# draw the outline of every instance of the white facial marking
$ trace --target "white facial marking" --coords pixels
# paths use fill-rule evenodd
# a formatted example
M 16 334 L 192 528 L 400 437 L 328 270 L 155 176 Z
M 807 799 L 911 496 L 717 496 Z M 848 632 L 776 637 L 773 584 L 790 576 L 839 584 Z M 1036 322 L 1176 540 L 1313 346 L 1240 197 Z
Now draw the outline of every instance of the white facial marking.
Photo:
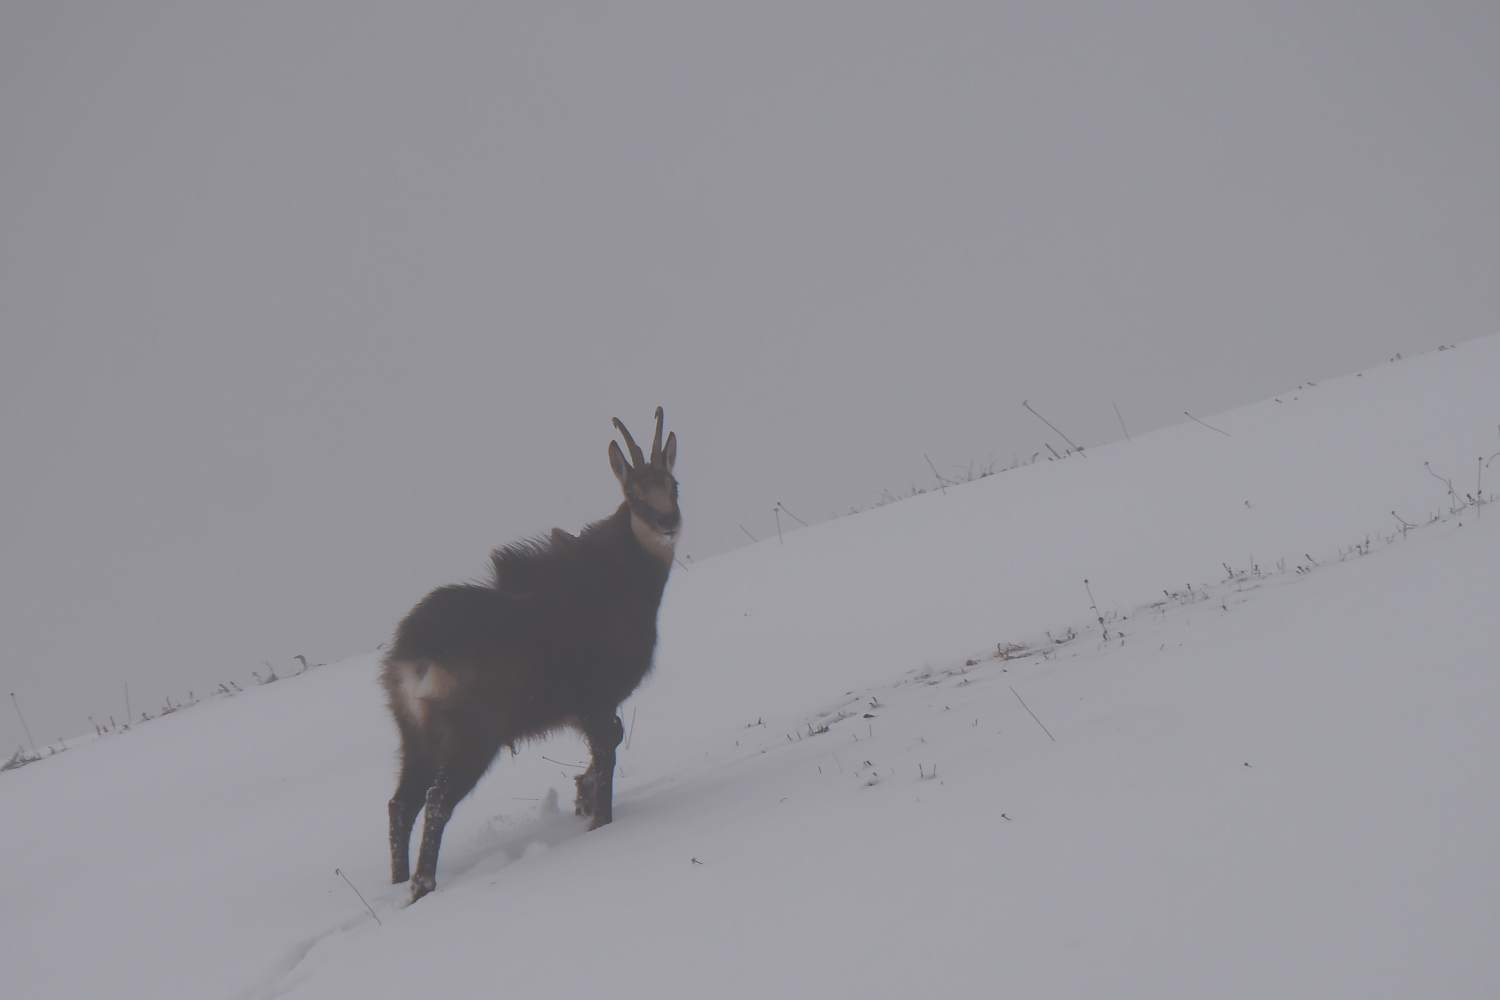
M 639 543 L 648 551 L 669 562 L 673 559 L 678 530 L 661 532 L 649 526 L 632 512 L 631 519 L 631 527 Z

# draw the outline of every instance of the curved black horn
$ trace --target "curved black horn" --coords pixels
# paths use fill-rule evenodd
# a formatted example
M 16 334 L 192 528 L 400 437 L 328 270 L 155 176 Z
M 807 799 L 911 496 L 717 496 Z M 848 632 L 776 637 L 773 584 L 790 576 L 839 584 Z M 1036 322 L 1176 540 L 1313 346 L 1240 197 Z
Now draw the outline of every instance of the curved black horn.
M 637 469 L 645 466 L 645 459 L 642 452 L 623 423 L 617 417 L 612 419 L 615 426 L 623 436 L 627 444 L 632 462 Z
M 662 464 L 662 442 L 664 413 L 662 407 L 658 406 L 655 413 L 656 421 L 656 426 L 651 455 L 651 464 L 656 465 Z

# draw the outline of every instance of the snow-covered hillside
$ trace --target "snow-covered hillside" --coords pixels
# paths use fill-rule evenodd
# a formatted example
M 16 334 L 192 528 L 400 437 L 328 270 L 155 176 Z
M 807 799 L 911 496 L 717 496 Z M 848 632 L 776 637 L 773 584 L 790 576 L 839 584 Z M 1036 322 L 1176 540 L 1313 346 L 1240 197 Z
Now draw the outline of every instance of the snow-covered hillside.
M 569 806 L 582 746 L 565 736 L 502 758 L 449 824 L 436 892 L 412 907 L 386 880 L 385 803 L 393 787 L 396 737 L 378 696 L 375 653 L 181 712 L 0 776 L 0 978 L 6 997 L 401 998 L 431 995 L 769 997 L 1488 997 L 1500 995 L 1500 801 L 1500 665 L 1493 623 L 1500 550 L 1500 509 L 1470 502 L 1500 483 L 1500 393 L 1500 337 L 1341 378 L 1059 462 L 1037 464 L 806 529 L 676 571 L 663 604 L 657 671 L 622 710 L 631 740 L 621 751 L 614 825 L 587 835 Z M 683 454 L 684 511 L 692 520 L 691 463 Z

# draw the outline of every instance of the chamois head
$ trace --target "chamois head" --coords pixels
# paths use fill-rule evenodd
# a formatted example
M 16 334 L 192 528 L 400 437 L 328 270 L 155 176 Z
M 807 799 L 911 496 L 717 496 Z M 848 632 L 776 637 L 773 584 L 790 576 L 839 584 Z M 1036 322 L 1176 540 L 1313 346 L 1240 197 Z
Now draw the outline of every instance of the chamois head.
M 617 417 L 613 421 L 629 448 L 630 463 L 626 459 L 617 442 L 611 441 L 608 454 L 611 468 L 618 481 L 631 512 L 631 525 L 636 537 L 644 548 L 666 561 L 670 562 L 681 525 L 677 482 L 672 474 L 676 456 L 676 432 L 670 433 L 663 445 L 663 410 L 659 406 L 656 410 L 656 429 L 651 455 L 648 461 L 622 422 Z

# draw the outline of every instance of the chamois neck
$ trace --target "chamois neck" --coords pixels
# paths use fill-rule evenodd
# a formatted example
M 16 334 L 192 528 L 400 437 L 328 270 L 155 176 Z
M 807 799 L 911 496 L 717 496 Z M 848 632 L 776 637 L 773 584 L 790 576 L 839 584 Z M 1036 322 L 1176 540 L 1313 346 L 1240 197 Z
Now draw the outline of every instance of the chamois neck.
M 676 538 L 665 537 L 641 520 L 630 509 L 630 503 L 621 504 L 609 520 L 616 526 L 613 530 L 625 535 L 624 527 L 628 524 L 628 537 L 622 538 L 624 545 L 643 553 L 666 570 L 672 569 L 672 557 L 676 550 Z

